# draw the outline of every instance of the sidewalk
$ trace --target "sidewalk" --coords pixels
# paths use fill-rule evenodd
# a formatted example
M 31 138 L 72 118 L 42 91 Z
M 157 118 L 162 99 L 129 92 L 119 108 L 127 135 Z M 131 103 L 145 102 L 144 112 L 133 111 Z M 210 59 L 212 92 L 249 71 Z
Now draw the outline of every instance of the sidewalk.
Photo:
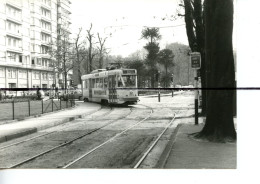
M 74 120 L 74 119 L 82 117 L 95 111 L 96 111 L 101 108 L 100 104 L 92 103 L 86 103 L 80 102 L 73 108 L 71 108 L 53 112 L 54 113 L 48 113 L 43 115 L 39 117 L 35 117 L 27 118 L 21 121 L 12 121 L 6 124 L 0 124 L 0 143 L 3 142 L 33 133 L 37 132 L 37 131 L 45 129 Z
M 187 135 L 189 134 L 201 131 L 204 125 L 202 124 L 197 125 L 191 124 L 179 124 L 173 133 L 171 138 L 163 153 L 159 162 L 157 165 L 157 168 L 175 169 L 237 169 L 237 152 L 236 143 L 217 143 L 205 141 L 199 141 L 191 138 Z

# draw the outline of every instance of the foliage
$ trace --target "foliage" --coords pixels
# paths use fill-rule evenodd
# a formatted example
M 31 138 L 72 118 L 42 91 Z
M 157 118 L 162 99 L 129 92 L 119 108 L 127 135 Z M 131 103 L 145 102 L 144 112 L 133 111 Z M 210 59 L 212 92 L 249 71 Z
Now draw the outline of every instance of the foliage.
M 173 84 L 174 86 L 178 84 L 179 85 L 188 85 L 193 84 L 194 80 L 194 72 L 190 65 L 190 60 L 188 54 L 190 50 L 188 46 L 180 43 L 172 43 L 167 45 L 166 44 L 166 48 L 172 50 L 174 54 L 174 59 L 173 61 L 174 67 L 169 70 L 169 73 L 173 74 Z
M 166 88 L 170 86 L 171 82 L 171 77 L 172 79 L 171 75 L 169 75 L 165 73 L 163 73 L 162 75 L 161 73 L 160 81 L 161 87 L 162 87 Z
M 168 74 L 168 67 L 174 66 L 173 59 L 174 59 L 174 55 L 172 51 L 173 50 L 168 49 L 165 49 L 161 50 L 158 54 L 158 62 L 163 65 L 164 65 L 165 69 L 166 75 Z
M 156 86 L 155 85 L 155 75 L 157 72 L 157 65 L 156 67 L 157 61 L 157 56 L 160 49 L 159 45 L 160 44 L 155 42 L 161 38 L 161 36 L 159 33 L 159 28 L 146 28 L 142 30 L 142 38 L 144 38 L 150 41 L 144 47 L 148 52 L 145 63 L 148 67 L 148 75 L 150 76 L 151 86 L 152 87 Z
M 144 38 L 151 41 L 149 42 L 151 43 L 155 42 L 160 39 L 161 39 L 161 36 L 159 32 L 159 28 L 145 28 L 147 29 L 143 29 L 141 35 L 142 33 L 142 38 Z

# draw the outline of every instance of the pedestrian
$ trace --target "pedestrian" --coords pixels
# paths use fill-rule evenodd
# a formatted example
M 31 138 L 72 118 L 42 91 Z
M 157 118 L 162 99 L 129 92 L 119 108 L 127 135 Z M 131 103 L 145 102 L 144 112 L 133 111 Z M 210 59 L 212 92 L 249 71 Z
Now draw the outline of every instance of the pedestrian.
M 40 90 L 41 89 L 37 88 L 37 94 L 36 92 L 37 96 L 37 99 L 40 100 L 41 99 L 41 95 Z

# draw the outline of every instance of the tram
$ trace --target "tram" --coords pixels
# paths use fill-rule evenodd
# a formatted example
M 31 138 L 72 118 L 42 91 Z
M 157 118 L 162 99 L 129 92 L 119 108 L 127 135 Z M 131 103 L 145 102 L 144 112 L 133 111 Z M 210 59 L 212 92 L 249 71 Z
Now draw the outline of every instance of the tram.
M 101 103 L 105 105 L 110 104 L 123 104 L 125 105 L 136 104 L 138 100 L 137 81 L 137 71 L 134 69 L 115 69 L 113 70 L 99 69 L 91 72 L 91 74 L 84 75 L 81 77 L 82 81 L 83 100 L 85 101 L 97 102 Z

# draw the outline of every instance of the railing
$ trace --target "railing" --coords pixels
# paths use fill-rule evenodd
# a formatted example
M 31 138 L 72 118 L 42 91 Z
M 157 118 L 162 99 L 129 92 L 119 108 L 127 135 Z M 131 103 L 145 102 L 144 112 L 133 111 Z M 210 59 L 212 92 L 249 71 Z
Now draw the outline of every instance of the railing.
M 57 111 L 62 109 L 69 108 L 75 106 L 75 99 L 70 95 L 66 97 L 68 98 L 59 98 L 55 99 L 46 97 L 43 99 L 39 99 L 36 94 L 29 94 L 29 92 L 27 92 L 23 91 L 24 95 L 20 96 L 14 96 L 18 93 L 13 91 L 14 92 L 9 93 L 5 97 L 2 93 L 0 96 L 0 121 L 11 120 L 20 119 L 24 119 L 25 117 L 34 116 L 51 112 Z M 13 93 L 13 96 L 10 95 Z

